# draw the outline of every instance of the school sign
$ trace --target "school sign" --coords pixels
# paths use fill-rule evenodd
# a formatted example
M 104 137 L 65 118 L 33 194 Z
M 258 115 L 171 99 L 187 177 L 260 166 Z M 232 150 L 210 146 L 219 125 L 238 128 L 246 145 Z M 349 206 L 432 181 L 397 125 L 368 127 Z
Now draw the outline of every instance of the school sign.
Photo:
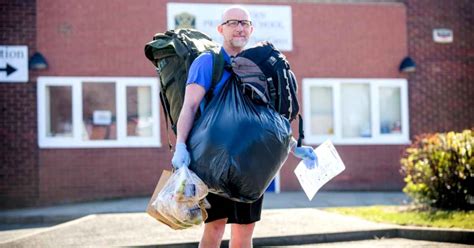
M 291 51 L 293 47 L 292 40 L 292 13 L 291 6 L 252 5 L 242 5 L 249 10 L 254 28 L 254 32 L 249 41 L 250 46 L 260 41 L 269 41 L 275 45 L 280 51 Z M 194 28 L 209 35 L 215 41 L 222 43 L 222 37 L 217 31 L 217 27 L 221 22 L 221 16 L 223 11 L 232 5 L 226 4 L 203 4 L 181 3 L 167 3 L 167 29 L 188 28 Z

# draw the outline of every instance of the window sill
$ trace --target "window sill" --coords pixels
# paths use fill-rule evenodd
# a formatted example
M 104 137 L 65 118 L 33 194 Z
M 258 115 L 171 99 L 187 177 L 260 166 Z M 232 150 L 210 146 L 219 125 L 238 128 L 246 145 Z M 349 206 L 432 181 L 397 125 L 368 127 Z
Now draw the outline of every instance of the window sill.
M 366 138 L 341 139 L 339 139 L 332 137 L 323 137 L 325 138 L 317 137 L 307 137 L 303 140 L 305 144 L 313 145 L 317 145 L 321 144 L 328 139 L 330 139 L 333 144 L 336 145 L 409 145 L 412 143 L 411 140 L 407 139 L 386 139 L 380 138 L 378 139 L 374 138 L 370 139 Z
M 43 141 L 39 143 L 39 149 L 47 149 L 52 148 L 59 149 L 82 148 L 157 148 L 162 147 L 162 143 L 154 141 L 138 140 L 126 142 L 108 141 L 96 141 L 75 143 L 70 140 L 59 139 L 57 140 Z

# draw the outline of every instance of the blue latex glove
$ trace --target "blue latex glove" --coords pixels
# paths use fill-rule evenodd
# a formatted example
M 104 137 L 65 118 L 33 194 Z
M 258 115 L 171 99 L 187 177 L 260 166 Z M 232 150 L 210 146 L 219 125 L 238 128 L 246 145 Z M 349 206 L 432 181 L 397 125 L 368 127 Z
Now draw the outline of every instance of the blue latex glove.
M 299 147 L 295 146 L 293 150 L 293 154 L 297 157 L 304 160 L 303 161 L 304 163 L 308 169 L 313 169 L 318 164 L 318 160 L 317 156 L 314 151 L 312 147 L 307 146 L 303 146 Z
M 172 160 L 172 164 L 175 169 L 178 169 L 184 166 L 189 166 L 190 162 L 190 155 L 188 151 L 187 152 L 186 144 L 181 142 L 178 142 L 175 147 L 175 151 Z

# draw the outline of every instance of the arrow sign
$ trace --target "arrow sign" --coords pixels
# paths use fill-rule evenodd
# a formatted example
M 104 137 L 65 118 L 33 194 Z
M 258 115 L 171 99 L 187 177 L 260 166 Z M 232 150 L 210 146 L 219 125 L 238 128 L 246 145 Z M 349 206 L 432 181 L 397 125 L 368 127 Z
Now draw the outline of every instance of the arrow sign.
M 5 71 L 7 76 L 8 76 L 12 73 L 16 71 L 17 69 L 11 66 L 7 63 L 6 66 L 6 68 L 0 68 L 0 72 L 3 71 Z
M 8 82 L 17 83 L 27 83 L 29 74 L 28 67 L 28 47 L 23 45 L 14 45 L 16 46 L 2 45 L 0 43 L 0 83 Z

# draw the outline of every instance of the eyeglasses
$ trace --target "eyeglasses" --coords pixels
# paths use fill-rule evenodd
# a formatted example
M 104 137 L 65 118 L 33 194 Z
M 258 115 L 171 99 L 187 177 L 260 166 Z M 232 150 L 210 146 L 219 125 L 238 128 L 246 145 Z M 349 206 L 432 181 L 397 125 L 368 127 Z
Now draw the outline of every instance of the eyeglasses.
M 243 26 L 241 27 L 247 28 L 251 26 L 252 24 L 253 23 L 249 20 L 228 20 L 224 22 L 220 25 L 228 25 L 230 27 L 234 28 L 238 26 L 240 24 Z

